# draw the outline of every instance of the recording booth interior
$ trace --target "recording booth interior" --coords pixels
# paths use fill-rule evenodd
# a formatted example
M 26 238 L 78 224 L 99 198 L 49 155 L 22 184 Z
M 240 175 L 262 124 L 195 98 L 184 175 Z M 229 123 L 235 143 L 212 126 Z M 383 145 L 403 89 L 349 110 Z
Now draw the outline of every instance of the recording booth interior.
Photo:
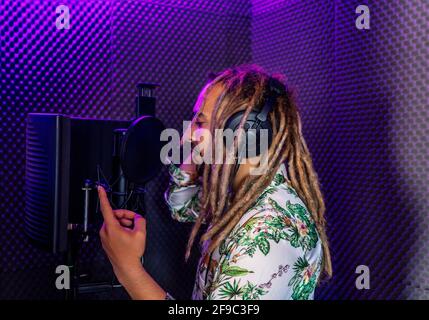
M 55 287 L 56 267 L 65 263 L 77 267 L 74 299 L 130 299 L 124 289 L 119 286 L 98 238 L 98 230 L 101 220 L 94 191 L 99 183 L 117 192 L 113 202 L 119 206 L 126 202 L 145 215 L 149 227 L 143 264 L 159 284 L 178 299 L 190 299 L 194 283 L 198 253 L 194 249 L 189 263 L 184 261 L 184 251 L 192 225 L 172 220 L 163 196 L 169 182 L 168 169 L 159 163 L 158 150 L 163 146 L 154 137 L 165 128 L 182 129 L 182 121 L 191 118 L 193 105 L 209 74 L 236 65 L 255 63 L 269 71 L 284 73 L 297 88 L 304 133 L 321 183 L 327 206 L 328 233 L 333 261 L 334 277 L 317 288 L 315 299 L 429 299 L 429 258 L 427 237 L 429 225 L 427 187 L 429 165 L 425 148 L 428 144 L 428 32 L 429 6 L 427 1 L 323 1 L 267 0 L 173 1 L 169 0 L 97 1 L 7 1 L 0 2 L 0 104 L 1 108 L 0 135 L 0 299 L 63 299 L 68 297 Z M 356 280 L 361 266 L 368 266 L 371 276 L 370 290 L 356 288 Z M 368 28 L 357 28 L 358 7 L 363 4 L 369 8 L 371 20 Z M 69 20 L 65 25 L 57 24 L 63 20 L 67 11 Z

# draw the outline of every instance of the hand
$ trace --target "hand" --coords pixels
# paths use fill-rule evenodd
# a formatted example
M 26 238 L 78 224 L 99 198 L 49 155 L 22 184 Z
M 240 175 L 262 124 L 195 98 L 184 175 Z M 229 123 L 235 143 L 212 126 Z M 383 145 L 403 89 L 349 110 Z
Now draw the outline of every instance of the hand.
M 99 233 L 103 248 L 107 255 L 113 267 L 114 272 L 121 283 L 133 275 L 139 273 L 142 268 L 140 259 L 144 255 L 146 240 L 146 222 L 143 217 L 131 211 L 122 209 L 118 210 L 113 210 L 108 199 L 105 191 L 103 187 L 99 186 L 98 191 L 100 202 L 101 211 L 104 219 L 104 223 Z

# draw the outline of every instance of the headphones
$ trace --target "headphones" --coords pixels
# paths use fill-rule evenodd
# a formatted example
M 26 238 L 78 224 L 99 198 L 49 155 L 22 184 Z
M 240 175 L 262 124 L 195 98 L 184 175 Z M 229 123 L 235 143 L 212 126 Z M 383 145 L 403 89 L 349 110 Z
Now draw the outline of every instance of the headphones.
M 268 136 L 268 147 L 271 145 L 273 132 L 272 126 L 268 116 L 273 109 L 279 95 L 281 95 L 285 90 L 280 82 L 272 77 L 270 77 L 265 90 L 264 103 L 260 111 L 254 109 L 250 112 L 246 121 L 243 125 L 245 143 L 242 143 L 239 147 L 236 162 L 235 172 L 237 172 L 240 162 L 243 157 L 248 158 L 251 156 L 257 156 L 261 154 L 260 139 L 261 141 L 261 129 L 267 130 Z M 226 122 L 224 129 L 231 129 L 234 133 L 238 128 L 245 112 L 245 111 L 240 111 L 232 115 Z

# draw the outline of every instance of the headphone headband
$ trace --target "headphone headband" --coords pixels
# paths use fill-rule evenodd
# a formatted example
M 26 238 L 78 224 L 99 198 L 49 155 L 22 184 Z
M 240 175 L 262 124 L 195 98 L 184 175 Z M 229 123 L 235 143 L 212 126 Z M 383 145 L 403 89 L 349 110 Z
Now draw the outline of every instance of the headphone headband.
M 282 91 L 283 91 L 280 87 L 277 80 L 270 76 L 267 83 L 265 97 L 265 102 L 263 107 L 256 117 L 260 122 L 262 122 L 266 121 L 269 113 L 273 108 L 276 102 L 279 95 L 281 95 Z

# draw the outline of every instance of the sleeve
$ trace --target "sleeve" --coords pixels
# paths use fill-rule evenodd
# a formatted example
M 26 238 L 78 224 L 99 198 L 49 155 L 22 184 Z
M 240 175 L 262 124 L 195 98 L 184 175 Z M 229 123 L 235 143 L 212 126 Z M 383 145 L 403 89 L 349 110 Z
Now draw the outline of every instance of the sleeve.
M 219 273 L 214 277 L 210 299 L 259 300 L 269 300 L 312 299 L 316 285 L 320 265 L 316 263 L 310 264 L 305 253 L 301 248 L 292 246 L 289 237 L 288 228 L 280 216 L 269 213 L 252 217 L 242 226 L 223 242 L 219 248 L 221 256 Z
M 168 292 L 166 292 L 166 295 L 164 300 L 177 300 Z
M 194 222 L 198 216 L 199 210 L 199 193 L 201 188 L 199 182 L 192 182 L 189 174 L 173 164 L 169 164 L 170 183 L 168 188 L 164 194 L 165 200 L 171 212 L 172 218 L 180 222 Z

